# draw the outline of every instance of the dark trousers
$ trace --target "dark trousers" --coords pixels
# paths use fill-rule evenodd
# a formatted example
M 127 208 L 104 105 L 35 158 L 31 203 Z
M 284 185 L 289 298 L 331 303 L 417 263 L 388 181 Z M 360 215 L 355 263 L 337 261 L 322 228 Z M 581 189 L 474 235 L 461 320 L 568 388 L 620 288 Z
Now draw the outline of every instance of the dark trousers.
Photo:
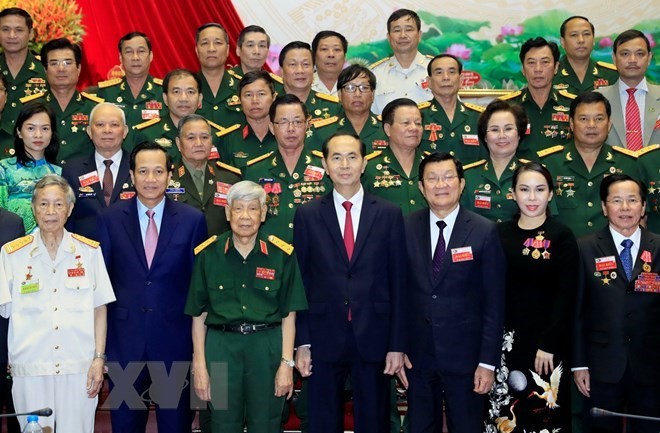
M 15 413 L 11 391 L 12 382 L 11 377 L 7 372 L 7 363 L 0 363 L 0 412 L 4 406 L 5 408 L 5 413 Z M 20 428 L 19 423 L 15 417 L 9 417 L 5 419 L 8 427 L 6 432 L 10 433 L 20 433 Z M 0 433 L 3 431 L 2 425 L 2 421 L 0 418 Z

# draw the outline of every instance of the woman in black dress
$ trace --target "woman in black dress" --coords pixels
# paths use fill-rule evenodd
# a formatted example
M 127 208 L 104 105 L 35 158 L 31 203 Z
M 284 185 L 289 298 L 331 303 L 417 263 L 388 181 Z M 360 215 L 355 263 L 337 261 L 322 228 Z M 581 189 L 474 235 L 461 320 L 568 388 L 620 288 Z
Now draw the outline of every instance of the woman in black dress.
M 552 198 L 553 184 L 551 175 L 546 168 L 534 161 L 519 166 L 514 173 L 512 185 L 514 197 L 520 212 L 517 217 L 498 226 L 507 261 L 506 315 L 501 367 L 496 371 L 496 382 L 490 394 L 489 409 L 485 431 L 489 433 L 538 432 L 570 431 L 570 368 L 569 359 L 571 327 L 571 316 L 578 279 L 579 252 L 575 238 L 570 229 L 549 217 L 548 204 Z

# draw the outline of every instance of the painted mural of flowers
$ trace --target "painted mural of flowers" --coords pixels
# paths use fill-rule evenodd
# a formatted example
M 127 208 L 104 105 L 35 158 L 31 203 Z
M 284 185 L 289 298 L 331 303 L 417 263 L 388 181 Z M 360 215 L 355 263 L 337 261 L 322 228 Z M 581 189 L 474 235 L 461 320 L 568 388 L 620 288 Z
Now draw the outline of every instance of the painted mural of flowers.
M 445 53 L 453 55 L 463 60 L 469 60 L 473 49 L 468 48 L 463 44 L 451 44 Z

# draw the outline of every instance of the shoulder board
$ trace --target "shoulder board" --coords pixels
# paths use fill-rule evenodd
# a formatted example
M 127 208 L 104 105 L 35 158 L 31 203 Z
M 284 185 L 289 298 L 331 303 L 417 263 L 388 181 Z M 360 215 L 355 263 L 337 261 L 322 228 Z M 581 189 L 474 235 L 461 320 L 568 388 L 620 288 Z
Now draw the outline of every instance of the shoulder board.
M 645 154 L 660 148 L 660 144 L 654 144 L 643 148 L 637 152 L 637 156 L 639 157 Z
M 211 124 L 219 130 L 216 134 L 217 137 L 221 137 L 230 133 L 240 128 L 242 126 L 239 124 L 235 124 L 229 127 L 225 128 L 221 127 L 222 126 L 215 124 Z
M 247 166 L 250 166 L 254 164 L 270 157 L 274 152 L 275 151 L 272 151 L 265 154 L 255 158 L 247 162 Z
M 9 254 L 19 250 L 24 247 L 30 244 L 34 239 L 33 235 L 28 235 L 16 239 L 8 243 L 4 246 L 4 250 Z
M 429 59 L 433 59 L 434 57 L 433 55 L 425 54 L 425 57 Z
M 98 248 L 100 244 L 99 242 L 71 232 L 71 236 L 82 243 L 87 245 L 93 248 Z
M 20 98 L 19 101 L 24 104 L 37 99 L 40 98 L 45 95 L 45 92 L 34 94 Z
M 617 146 L 612 146 L 613 150 L 623 154 L 625 154 L 636 159 L 638 158 L 638 153 L 629 149 Z
M 330 95 L 325 93 L 316 93 L 316 97 L 325 100 L 335 103 L 339 103 L 339 100 L 337 96 Z
M 239 80 L 240 80 L 244 77 L 240 75 L 233 70 L 232 69 L 228 69 L 227 71 L 230 75 Z
M 381 155 L 382 153 L 382 151 L 380 150 L 376 151 L 375 151 L 367 155 L 366 155 L 365 159 L 369 160 L 368 161 Z
M 156 124 L 160 122 L 161 118 L 154 118 L 134 126 L 133 127 L 134 130 L 141 130 L 148 127 Z
M 219 167 L 238 175 L 239 176 L 241 176 L 241 170 L 237 168 L 223 162 L 217 160 L 216 165 Z
M 122 78 L 115 78 L 109 80 L 103 81 L 98 83 L 98 88 L 105 88 L 113 86 L 118 84 L 122 82 Z
M 560 90 L 558 93 L 563 96 L 570 99 L 574 99 L 578 96 L 576 95 L 571 93 L 565 90 Z
M 158 84 L 156 85 L 162 86 L 163 82 L 163 80 L 159 78 L 153 78 L 153 83 Z
M 281 76 L 278 75 L 271 72 L 269 74 L 273 80 L 279 83 L 279 84 L 283 84 L 283 80 Z
M 269 241 L 276 246 L 286 253 L 287 255 L 291 255 L 294 251 L 294 247 L 281 239 L 273 235 L 269 235 L 268 238 Z
M 382 115 L 377 115 L 376 117 L 378 121 L 380 121 L 382 124 Z
M 318 158 L 323 158 L 323 154 L 322 152 L 317 150 L 313 150 L 311 153 L 315 156 L 320 157 Z
M 599 66 L 615 71 L 617 71 L 617 69 L 615 65 L 614 64 L 600 61 L 598 61 L 595 63 Z
M 315 129 L 329 125 L 335 123 L 339 120 L 339 116 L 332 116 L 332 117 L 325 119 L 314 121 L 313 125 Z
M 84 92 L 79 93 L 84 97 L 88 99 L 97 103 L 101 103 L 106 101 L 104 99 L 92 94 Z
M 468 108 L 481 113 L 485 111 L 485 107 L 483 107 L 483 106 L 471 103 L 463 102 L 463 105 Z
M 544 157 L 561 151 L 564 149 L 564 145 L 559 145 L 555 146 L 538 151 L 537 150 L 537 155 L 540 157 Z
M 206 120 L 212 128 L 218 129 L 216 130 L 222 131 L 224 128 L 218 124 L 207 119 Z
M 417 105 L 420 110 L 423 110 L 430 107 L 431 106 L 431 102 L 430 101 L 426 101 L 424 102 L 418 103 Z
M 425 157 L 431 155 L 431 152 L 429 151 L 423 151 L 423 156 Z
M 531 160 L 523 159 L 524 158 L 519 158 L 519 161 L 524 164 L 531 162 L 532 162 Z
M 463 169 L 466 170 L 476 167 L 480 166 L 486 163 L 487 161 L 486 159 L 482 159 L 482 160 L 477 161 L 463 166 Z
M 384 58 L 379 60 L 374 63 L 372 63 L 369 67 L 369 69 L 372 69 L 389 60 L 390 58 L 391 57 L 386 57 Z
M 218 236 L 214 235 L 209 238 L 194 248 L 194 254 L 197 255 L 207 247 L 216 241 Z
M 520 90 L 516 91 L 499 97 L 499 99 L 504 101 L 515 98 L 522 94 L 522 91 Z

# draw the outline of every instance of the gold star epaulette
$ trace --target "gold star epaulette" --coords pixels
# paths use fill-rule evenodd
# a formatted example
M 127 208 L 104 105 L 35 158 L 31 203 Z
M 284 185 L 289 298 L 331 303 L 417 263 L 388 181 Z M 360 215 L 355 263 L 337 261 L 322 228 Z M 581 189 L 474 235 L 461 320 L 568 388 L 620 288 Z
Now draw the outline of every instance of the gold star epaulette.
M 565 90 L 559 90 L 559 92 L 558 93 L 563 96 L 570 99 L 574 99 L 578 96 Z
M 482 159 L 482 160 L 477 161 L 463 166 L 464 171 L 476 167 L 478 167 L 487 163 L 487 160 L 486 159 Z
M 613 150 L 623 154 L 627 155 L 636 159 L 638 158 L 638 153 L 629 149 L 617 146 L 611 146 Z
M 519 160 L 522 164 L 526 164 L 532 162 L 531 160 L 523 159 L 524 158 L 519 158 Z
M 382 150 L 378 150 L 366 155 L 365 159 L 368 161 L 377 157 L 381 155 L 382 154 Z
M 93 248 L 98 248 L 100 244 L 99 242 L 85 237 L 74 233 L 71 233 L 71 237 L 77 240 L 82 243 L 87 245 Z
M 502 96 L 497 99 L 504 101 L 505 101 L 516 98 L 522 94 L 522 90 L 518 90 Z
M 232 76 L 238 80 L 241 80 L 243 77 L 234 71 L 235 70 L 230 69 L 226 71 Z
M 154 118 L 139 124 L 132 127 L 132 129 L 137 130 L 141 130 L 156 124 L 160 122 L 161 118 Z
M 269 74 L 273 80 L 279 83 L 279 84 L 283 84 L 283 81 L 282 77 L 271 72 Z
M 198 255 L 201 252 L 207 247 L 216 241 L 218 237 L 217 235 L 214 235 L 209 238 L 194 248 L 194 255 Z
M 80 92 L 81 95 L 85 98 L 97 103 L 101 103 L 106 101 L 104 99 L 92 94 L 84 92 Z
M 428 108 L 431 106 L 431 102 L 430 101 L 426 101 L 417 104 L 419 110 L 423 110 Z
M 384 58 L 379 60 L 374 63 L 372 63 L 369 67 L 369 69 L 372 69 L 389 60 L 392 57 L 386 57 Z
M 463 104 L 465 107 L 477 112 L 481 113 L 485 111 L 485 107 L 476 104 L 464 102 Z
M 238 175 L 239 176 L 241 176 L 241 170 L 237 168 L 223 162 L 217 160 L 216 165 L 219 167 Z
M 318 158 L 323 158 L 323 154 L 322 152 L 317 150 L 313 150 L 311 153 L 315 156 L 320 157 Z
M 637 157 L 640 157 L 645 154 L 651 152 L 655 150 L 660 149 L 660 144 L 652 144 L 654 145 L 647 146 L 637 151 Z
M 114 86 L 121 83 L 122 82 L 122 78 L 115 78 L 109 80 L 103 81 L 98 83 L 98 88 L 105 88 Z
M 251 166 L 252 165 L 268 158 L 275 152 L 273 151 L 272 151 L 265 154 L 255 158 L 251 160 L 246 163 L 247 166 Z
M 153 83 L 158 85 L 161 86 L 162 86 L 163 82 L 163 80 L 159 78 L 153 78 Z
M 43 93 L 38 93 L 23 97 L 18 100 L 23 104 L 33 101 L 42 97 L 45 95 L 45 92 L 41 92 Z
M 291 255 L 293 253 L 294 249 L 293 245 L 292 245 L 273 235 L 269 235 L 268 237 L 268 241 L 269 241 L 276 246 L 286 253 L 287 255 Z
M 33 235 L 28 235 L 16 239 L 4 245 L 4 248 L 7 254 L 11 254 L 30 244 L 34 239 Z
M 561 151 L 564 149 L 564 145 L 557 145 L 555 146 L 538 151 L 537 150 L 537 155 L 540 157 L 544 157 Z
M 617 69 L 615 65 L 614 64 L 600 61 L 598 61 L 595 63 L 599 66 L 615 71 L 617 71 Z
M 339 120 L 339 116 L 333 116 L 331 117 L 326 119 L 318 120 L 314 121 L 313 124 L 314 128 L 317 129 L 335 123 Z
M 215 133 L 217 137 L 221 137 L 230 133 L 240 128 L 241 124 L 235 124 L 231 126 L 230 127 L 224 128 L 219 125 L 215 125 L 219 128 L 219 131 Z
M 339 100 L 337 96 L 330 95 L 325 93 L 317 93 L 314 95 L 318 98 L 335 103 L 339 103 Z

